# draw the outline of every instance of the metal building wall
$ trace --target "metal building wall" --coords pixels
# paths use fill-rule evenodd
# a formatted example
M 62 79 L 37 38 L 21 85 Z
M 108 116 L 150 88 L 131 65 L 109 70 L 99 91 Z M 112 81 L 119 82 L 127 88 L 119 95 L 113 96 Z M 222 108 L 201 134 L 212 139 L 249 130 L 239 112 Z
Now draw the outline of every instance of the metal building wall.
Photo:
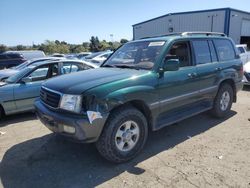
M 134 25 L 133 28 L 134 35 L 134 39 L 138 39 L 147 37 L 151 37 L 164 35 L 170 33 L 171 28 L 173 28 L 173 32 L 197 31 L 207 31 L 220 32 L 224 33 L 225 28 L 225 24 L 226 10 L 220 10 L 218 11 L 205 11 L 194 13 L 188 13 L 167 15 L 150 21 L 147 21 L 143 23 Z
M 249 36 L 250 38 L 250 27 L 249 30 L 246 28 L 242 28 L 243 21 L 249 21 L 250 23 L 250 14 L 244 13 L 245 12 L 236 11 L 232 10 L 230 14 L 230 19 L 229 32 L 229 36 L 234 40 L 236 44 L 240 44 L 241 35 L 242 36 Z

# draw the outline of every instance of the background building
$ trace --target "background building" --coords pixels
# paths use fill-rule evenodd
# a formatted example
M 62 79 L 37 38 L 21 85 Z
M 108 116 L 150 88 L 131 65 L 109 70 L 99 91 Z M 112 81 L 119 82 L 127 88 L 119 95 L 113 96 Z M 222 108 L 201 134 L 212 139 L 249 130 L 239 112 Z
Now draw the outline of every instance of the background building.
M 250 45 L 250 13 L 230 8 L 223 8 L 221 9 L 217 9 L 197 11 L 174 13 L 167 14 L 162 16 L 133 25 L 133 38 L 138 39 L 148 37 L 160 36 L 175 32 L 196 31 L 200 31 L 219 32 L 224 33 L 231 37 L 235 42 L 237 44 L 242 43 Z

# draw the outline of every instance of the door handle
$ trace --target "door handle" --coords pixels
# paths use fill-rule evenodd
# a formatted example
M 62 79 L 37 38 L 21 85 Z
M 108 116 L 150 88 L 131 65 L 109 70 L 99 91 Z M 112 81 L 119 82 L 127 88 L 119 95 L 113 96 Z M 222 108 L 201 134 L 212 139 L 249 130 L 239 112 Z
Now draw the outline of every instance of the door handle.
M 190 78 L 192 78 L 197 77 L 197 73 L 189 73 L 188 76 Z
M 217 67 L 216 69 L 215 67 L 215 71 L 221 71 L 223 69 L 221 67 Z

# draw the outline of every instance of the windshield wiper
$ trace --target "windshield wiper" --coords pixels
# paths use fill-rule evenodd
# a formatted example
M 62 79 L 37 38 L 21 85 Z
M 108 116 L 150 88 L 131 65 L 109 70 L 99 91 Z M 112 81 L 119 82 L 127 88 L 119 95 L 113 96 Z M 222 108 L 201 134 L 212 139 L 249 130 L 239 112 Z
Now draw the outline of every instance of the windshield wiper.
M 108 65 L 104 65 L 101 67 L 117 67 L 115 65 L 111 65 L 107 64 Z
M 125 65 L 115 65 L 115 67 L 120 68 L 126 68 L 139 70 L 139 68 L 133 65 L 132 66 L 130 65 L 123 64 Z

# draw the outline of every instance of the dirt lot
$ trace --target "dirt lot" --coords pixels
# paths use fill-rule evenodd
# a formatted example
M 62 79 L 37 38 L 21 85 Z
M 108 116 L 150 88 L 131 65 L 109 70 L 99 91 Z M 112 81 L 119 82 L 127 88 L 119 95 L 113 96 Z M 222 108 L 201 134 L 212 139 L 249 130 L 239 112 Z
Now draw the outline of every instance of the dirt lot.
M 0 123 L 0 131 L 7 133 L 0 135 L 0 187 L 11 188 L 16 187 L 20 188 L 37 187 L 42 187 L 46 188 L 53 187 L 93 187 L 97 186 L 102 187 L 250 187 L 250 88 L 239 93 L 238 98 L 238 103 L 234 104 L 232 112 L 227 118 L 220 120 L 212 118 L 206 113 L 193 117 L 174 125 L 165 128 L 157 132 L 151 133 L 146 146 L 142 153 L 134 160 L 128 163 L 119 165 L 111 164 L 100 157 L 93 145 L 85 145 L 68 142 L 59 137 L 52 134 L 37 120 L 33 114 L 26 114 L 11 116 Z

